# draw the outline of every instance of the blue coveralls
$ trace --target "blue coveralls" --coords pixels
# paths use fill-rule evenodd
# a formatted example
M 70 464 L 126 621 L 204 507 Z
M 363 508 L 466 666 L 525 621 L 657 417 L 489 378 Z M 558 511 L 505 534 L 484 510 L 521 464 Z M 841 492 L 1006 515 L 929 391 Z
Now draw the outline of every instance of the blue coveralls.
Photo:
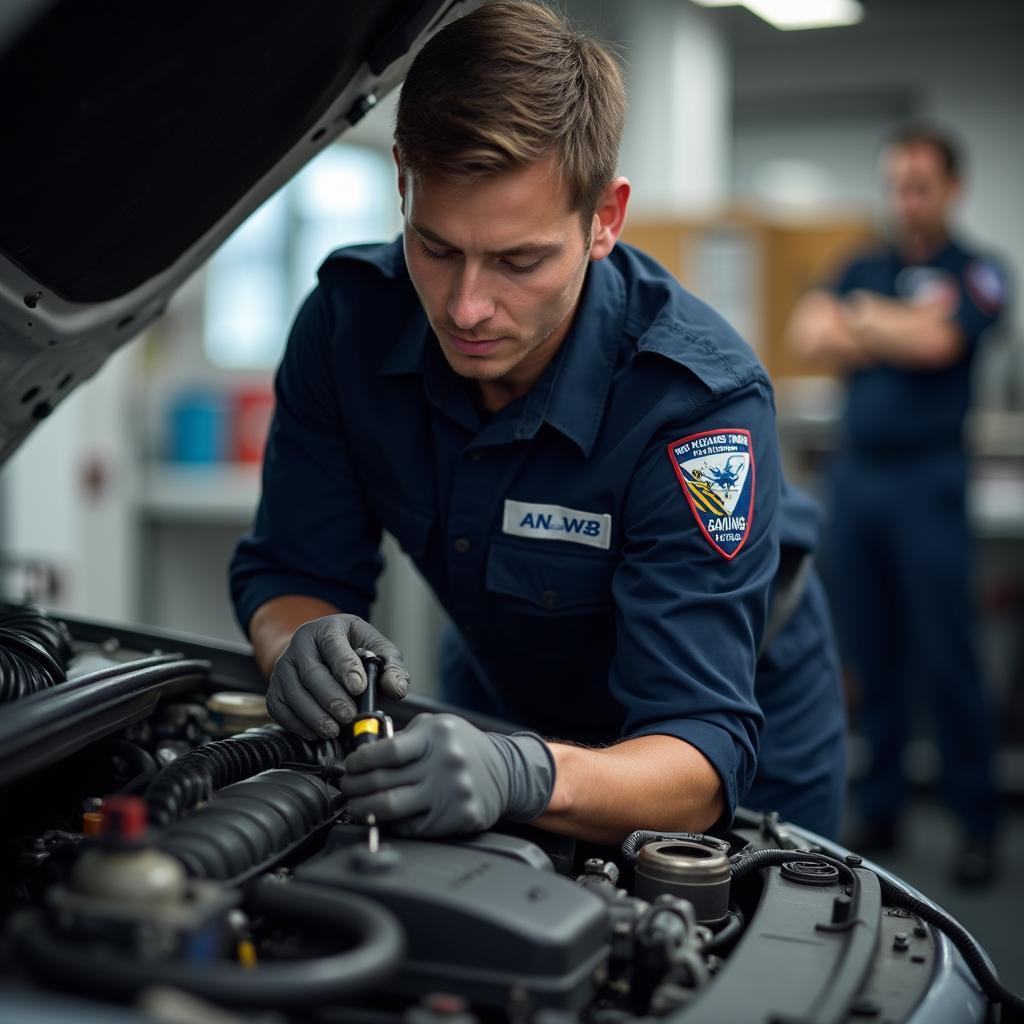
M 787 489 L 782 477 L 770 385 L 755 355 L 727 324 L 647 257 L 625 244 L 591 267 L 570 333 L 531 392 L 491 416 L 479 407 L 476 385 L 457 376 L 446 363 L 408 278 L 400 243 L 340 249 L 328 258 L 294 325 L 276 381 L 277 406 L 265 457 L 262 499 L 252 532 L 240 542 L 231 567 L 232 594 L 243 629 L 258 606 L 280 594 L 308 594 L 365 617 L 374 596 L 382 527 L 397 539 L 439 598 L 457 629 L 458 642 L 446 645 L 445 694 L 465 706 L 498 714 L 552 737 L 597 743 L 650 734 L 675 735 L 700 749 L 719 773 L 730 817 L 740 800 L 826 834 L 837 831 L 843 784 L 843 717 L 832 640 L 821 588 L 813 579 L 788 624 L 757 662 L 781 541 L 809 551 L 816 543 L 817 519 L 807 500 Z
M 869 769 L 857 795 L 868 825 L 895 826 L 907 792 L 900 762 L 912 714 L 910 680 L 924 683 L 942 756 L 942 788 L 950 805 L 973 835 L 988 837 L 996 827 L 997 797 L 991 779 L 992 720 L 974 649 L 966 495 L 967 459 L 961 438 L 969 396 L 970 369 L 979 336 L 997 320 L 1005 299 L 1000 269 L 951 242 L 926 265 L 906 265 L 889 246 L 852 262 L 834 288 L 839 297 L 860 289 L 912 302 L 944 292 L 954 301 L 955 319 L 967 343 L 957 363 L 937 370 L 916 370 L 881 364 L 851 374 L 839 453 L 832 470 L 832 521 L 827 548 L 827 563 L 842 655 L 855 674 L 860 699 L 856 717 L 872 751 Z

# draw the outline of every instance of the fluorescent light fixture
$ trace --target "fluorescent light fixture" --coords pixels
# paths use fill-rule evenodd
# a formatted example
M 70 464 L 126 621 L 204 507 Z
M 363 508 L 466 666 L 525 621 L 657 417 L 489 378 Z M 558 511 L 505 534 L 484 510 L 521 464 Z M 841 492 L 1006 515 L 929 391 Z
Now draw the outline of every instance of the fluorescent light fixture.
M 846 26 L 858 23 L 863 17 L 863 9 L 858 0 L 744 0 L 744 6 L 777 28 L 784 30 L 794 30 Z
M 780 30 L 798 30 L 818 28 L 848 26 L 860 22 L 865 14 L 860 0 L 692 0 L 697 4 L 708 7 L 736 6 L 740 3 L 761 18 Z

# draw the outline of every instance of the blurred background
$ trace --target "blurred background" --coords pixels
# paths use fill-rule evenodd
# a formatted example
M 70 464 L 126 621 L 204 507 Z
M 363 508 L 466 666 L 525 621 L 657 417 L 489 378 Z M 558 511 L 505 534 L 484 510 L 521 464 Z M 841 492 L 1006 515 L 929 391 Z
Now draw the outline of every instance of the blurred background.
M 921 118 L 951 130 L 966 151 L 966 191 L 959 212 L 960 235 L 1001 259 L 1016 290 L 1024 279 L 1024 5 L 1008 0 L 817 0 L 804 5 L 820 18 L 836 7 L 849 24 L 795 30 L 770 23 L 770 0 L 738 5 L 702 0 L 565 0 L 558 6 L 616 47 L 627 69 L 631 108 L 620 165 L 635 187 L 626 239 L 646 249 L 736 326 L 760 354 L 776 385 L 781 438 L 790 478 L 819 495 L 842 406 L 842 382 L 787 351 L 782 334 L 793 305 L 808 288 L 831 281 L 843 260 L 882 230 L 878 148 L 893 128 Z M 393 237 L 400 225 L 391 155 L 392 96 L 252 216 L 177 296 L 166 316 L 56 410 L 0 474 L 0 537 L 6 597 L 29 596 L 63 612 L 103 620 L 130 621 L 241 641 L 227 598 L 226 565 L 235 541 L 250 523 L 258 496 L 260 456 L 272 406 L 271 379 L 295 312 L 326 252 L 340 245 Z M 1024 862 L 1024 329 L 1024 310 L 1015 302 L 977 359 L 968 436 L 975 456 L 968 503 L 974 530 L 980 649 L 999 714 L 998 781 L 1010 812 L 1001 880 L 994 888 L 967 894 L 945 889 L 947 819 L 927 798 L 937 774 L 937 754 L 922 712 L 905 767 L 922 795 L 912 813 L 905 849 L 885 862 L 961 918 L 992 950 L 1007 983 L 1024 986 L 1006 901 L 1024 908 L 1024 884 L 1008 868 Z M 404 650 L 420 692 L 434 693 L 441 613 L 410 566 L 390 542 L 374 622 Z M 856 774 L 861 755 L 854 736 L 850 771 Z

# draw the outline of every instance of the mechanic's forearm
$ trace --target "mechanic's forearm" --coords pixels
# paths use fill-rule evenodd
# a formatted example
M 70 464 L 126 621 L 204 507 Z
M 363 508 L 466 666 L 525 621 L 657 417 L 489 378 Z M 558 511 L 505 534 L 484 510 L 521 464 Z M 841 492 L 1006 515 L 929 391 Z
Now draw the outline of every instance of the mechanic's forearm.
M 269 678 L 275 663 L 288 645 L 296 629 L 308 621 L 339 612 L 338 608 L 320 599 L 301 595 L 286 595 L 272 599 L 259 607 L 250 619 L 249 632 L 255 659 L 264 675 Z
M 634 738 L 608 748 L 594 749 L 549 742 L 556 762 L 556 785 L 547 811 L 532 823 L 540 828 L 596 842 L 612 844 L 620 842 L 637 828 L 667 831 L 701 831 L 712 826 L 726 808 L 718 774 L 703 754 L 691 745 L 673 736 L 654 735 Z
M 951 311 L 947 302 L 934 302 L 918 306 L 867 292 L 856 292 L 851 295 L 844 307 L 844 316 L 851 330 L 865 350 L 878 361 L 913 367 L 936 368 L 948 365 L 960 357 L 964 348 L 959 328 L 949 317 Z
M 845 369 L 864 365 L 871 360 L 864 346 L 846 322 L 841 305 L 833 295 L 822 291 L 815 291 L 807 295 L 799 302 L 790 319 L 786 332 L 788 344 L 801 357 L 810 360 L 823 360 L 834 363 Z

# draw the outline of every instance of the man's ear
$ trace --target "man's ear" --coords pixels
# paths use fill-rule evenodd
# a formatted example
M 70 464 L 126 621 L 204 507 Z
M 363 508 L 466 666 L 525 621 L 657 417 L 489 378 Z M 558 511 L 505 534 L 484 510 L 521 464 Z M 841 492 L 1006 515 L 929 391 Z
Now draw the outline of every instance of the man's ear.
M 599 200 L 593 216 L 591 236 L 590 260 L 597 260 L 606 257 L 613 249 L 624 227 L 631 187 L 626 177 L 619 177 L 612 180 L 604 189 Z
M 397 144 L 392 146 L 392 152 L 397 171 L 397 178 L 398 190 L 402 203 L 402 211 L 404 214 L 404 205 L 406 190 L 406 179 Z

